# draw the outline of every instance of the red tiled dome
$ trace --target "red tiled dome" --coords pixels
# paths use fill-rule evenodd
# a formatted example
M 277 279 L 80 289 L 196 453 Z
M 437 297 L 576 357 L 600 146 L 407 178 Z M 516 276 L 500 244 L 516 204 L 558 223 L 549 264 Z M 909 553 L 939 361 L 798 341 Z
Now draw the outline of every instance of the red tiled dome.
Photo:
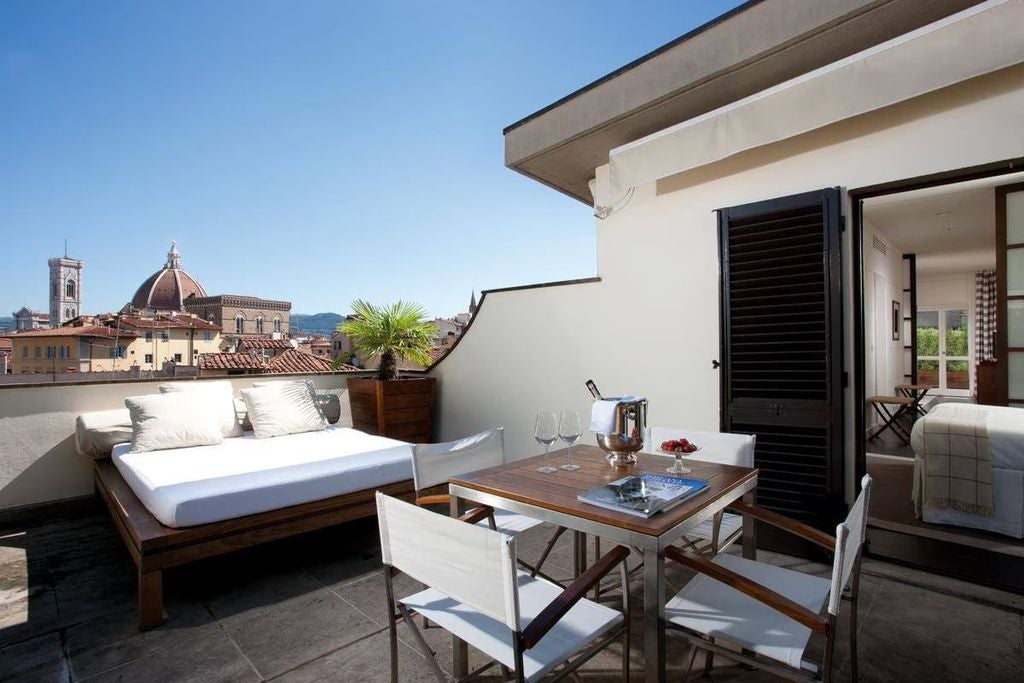
M 135 293 L 131 301 L 131 307 L 137 309 L 154 309 L 162 311 L 183 311 L 183 301 L 191 296 L 206 297 L 205 289 L 194 278 L 181 268 L 180 255 L 173 243 L 165 267 L 145 280 Z

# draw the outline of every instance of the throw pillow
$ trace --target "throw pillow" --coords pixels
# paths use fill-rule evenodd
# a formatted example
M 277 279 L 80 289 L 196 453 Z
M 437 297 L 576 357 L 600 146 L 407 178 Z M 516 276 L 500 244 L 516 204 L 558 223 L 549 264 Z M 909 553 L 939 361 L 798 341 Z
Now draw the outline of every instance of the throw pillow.
M 215 414 L 220 423 L 223 437 L 228 438 L 241 436 L 243 432 L 241 420 L 236 410 L 233 395 L 233 388 L 230 381 L 224 380 L 216 381 L 183 381 L 163 384 L 159 386 L 160 392 L 165 394 L 178 393 L 188 394 L 205 403 Z
M 198 400 L 196 396 L 183 392 L 130 397 L 124 400 L 132 422 L 132 453 L 219 444 L 223 439 L 221 423 L 208 401 Z
M 256 438 L 266 438 L 304 432 L 322 430 L 327 426 L 327 422 L 317 404 L 314 390 L 311 383 L 302 381 L 277 382 L 241 391 Z

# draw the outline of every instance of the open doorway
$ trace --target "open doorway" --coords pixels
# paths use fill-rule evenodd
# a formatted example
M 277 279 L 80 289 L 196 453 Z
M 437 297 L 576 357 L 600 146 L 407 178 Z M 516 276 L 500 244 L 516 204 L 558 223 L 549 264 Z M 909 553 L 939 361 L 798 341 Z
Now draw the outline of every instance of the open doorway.
M 994 289 L 1005 248 L 998 235 L 1006 226 L 1000 207 L 1006 187 L 1024 181 L 1024 172 L 1006 174 L 912 187 L 912 183 L 859 197 L 853 192 L 860 244 L 860 286 L 862 310 L 858 347 L 863 348 L 863 460 L 858 464 L 874 478 L 870 523 L 873 554 L 1024 592 L 1024 524 L 1001 523 L 1007 507 L 1013 507 L 1019 519 L 1024 518 L 1024 456 L 1019 463 L 1000 462 L 992 515 L 931 514 L 922 509 L 921 496 L 914 493 L 924 467 L 921 421 L 944 404 L 1000 404 L 1000 378 L 990 361 L 997 307 L 987 287 Z M 976 409 L 947 406 L 940 413 Z

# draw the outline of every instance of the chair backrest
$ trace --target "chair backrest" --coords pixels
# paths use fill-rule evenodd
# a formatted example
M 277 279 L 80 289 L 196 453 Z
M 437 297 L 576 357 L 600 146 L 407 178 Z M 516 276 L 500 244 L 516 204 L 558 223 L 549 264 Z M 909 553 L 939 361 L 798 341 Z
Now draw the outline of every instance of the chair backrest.
M 430 511 L 378 492 L 376 497 L 383 563 L 450 597 L 502 622 L 514 630 L 519 630 L 519 616 L 515 540 L 511 536 Z
M 755 435 L 696 431 L 683 428 L 648 427 L 645 437 L 644 452 L 653 454 L 664 455 L 660 449 L 661 443 L 671 439 L 685 438 L 703 449 L 686 457 L 699 461 L 748 467 L 754 467 Z
M 444 482 L 457 475 L 497 466 L 505 463 L 505 428 L 500 427 L 452 441 L 441 443 L 418 443 L 413 446 L 413 479 L 417 492 Z
M 833 616 L 838 614 L 842 594 L 849 582 L 865 539 L 871 486 L 873 481 L 870 475 L 865 475 L 862 479 L 860 492 L 845 521 L 838 525 L 836 531 L 836 549 L 832 574 L 832 582 L 828 610 Z
M 417 492 L 446 482 L 453 476 L 476 471 L 499 465 L 504 464 L 503 428 L 499 427 L 454 441 L 434 444 L 416 444 L 413 448 L 413 468 L 414 484 Z

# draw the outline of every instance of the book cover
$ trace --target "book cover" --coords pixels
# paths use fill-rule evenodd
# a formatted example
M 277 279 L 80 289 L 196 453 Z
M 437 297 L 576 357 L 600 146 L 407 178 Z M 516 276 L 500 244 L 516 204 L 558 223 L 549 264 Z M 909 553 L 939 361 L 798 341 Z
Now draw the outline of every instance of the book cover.
M 644 473 L 639 475 L 629 476 L 595 488 L 578 496 L 582 502 L 646 518 L 672 507 L 705 490 L 708 486 L 708 482 L 704 480 Z

